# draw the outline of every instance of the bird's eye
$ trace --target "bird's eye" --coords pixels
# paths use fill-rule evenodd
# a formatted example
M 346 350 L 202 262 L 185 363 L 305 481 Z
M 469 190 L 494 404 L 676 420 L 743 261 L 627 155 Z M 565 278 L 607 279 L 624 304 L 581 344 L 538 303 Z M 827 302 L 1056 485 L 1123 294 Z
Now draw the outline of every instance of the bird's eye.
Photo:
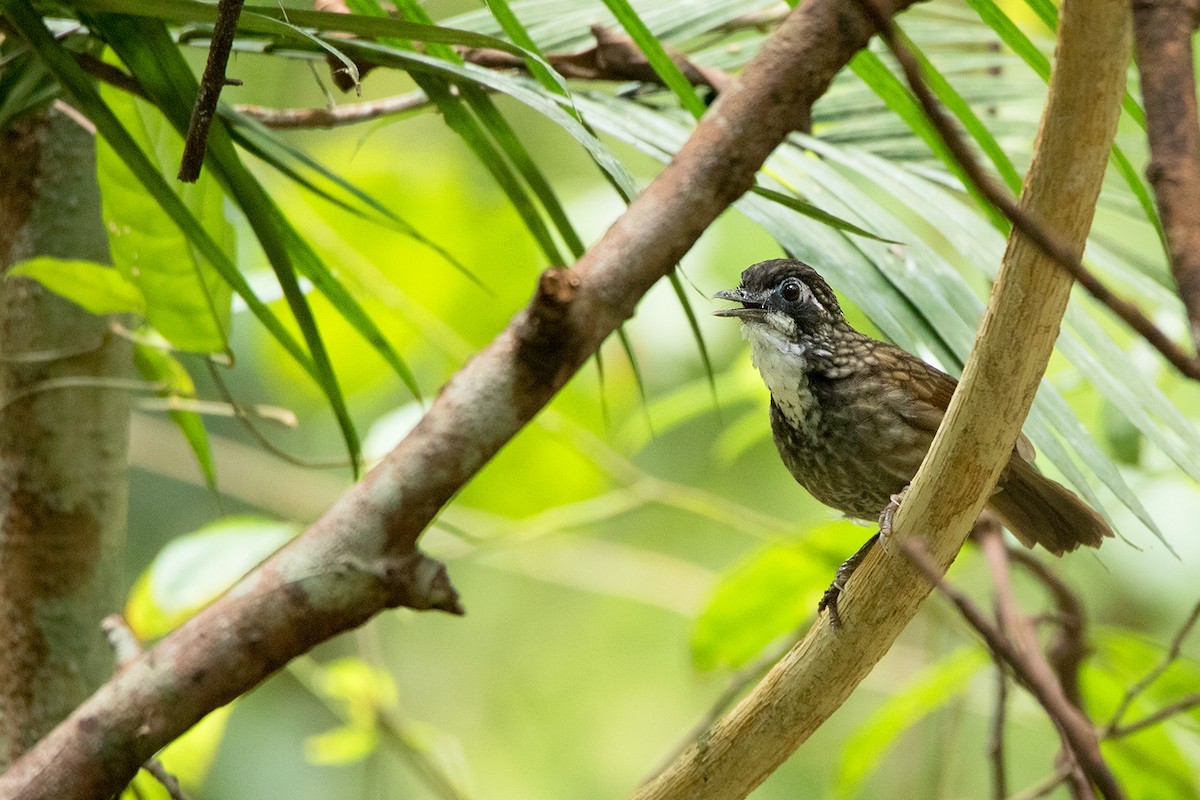
M 802 292 L 801 286 L 799 282 L 795 280 L 788 280 L 782 286 L 780 290 L 782 298 L 788 302 L 794 302 L 800 299 Z

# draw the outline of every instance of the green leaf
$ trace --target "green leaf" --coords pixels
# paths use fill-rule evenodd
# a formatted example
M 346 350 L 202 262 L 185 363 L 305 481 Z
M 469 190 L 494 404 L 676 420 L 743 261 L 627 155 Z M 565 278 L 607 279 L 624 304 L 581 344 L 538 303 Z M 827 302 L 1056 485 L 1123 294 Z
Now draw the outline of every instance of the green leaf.
M 344 766 L 360 762 L 374 753 L 378 749 L 379 737 L 374 726 L 347 724 L 307 737 L 304 742 L 304 754 L 306 762 L 319 766 Z
M 48 31 L 41 19 L 26 0 L 0 0 L 10 22 L 59 81 L 76 106 L 82 110 L 95 125 L 98 132 L 120 157 L 138 180 L 221 276 L 243 300 L 268 331 L 301 366 L 310 371 L 314 368 L 309 357 L 271 311 L 257 297 L 228 256 L 169 186 L 159 170 L 138 146 L 134 139 L 101 98 L 91 80 Z
M 126 605 L 125 616 L 139 639 L 155 639 L 172 630 L 215 599 L 255 566 L 299 532 L 298 526 L 261 517 L 239 516 L 223 518 L 194 532 L 175 539 L 165 546 L 134 584 Z
M 953 114 L 991 162 L 1003 181 L 1014 194 L 1019 194 L 1022 183 L 1021 178 L 1008 156 L 990 132 L 962 96 L 934 65 L 920 48 L 904 32 L 898 31 L 900 40 L 916 58 L 925 81 L 942 104 Z
M 59 259 L 46 256 L 41 256 L 13 265 L 6 273 L 5 278 L 21 276 L 35 280 L 51 291 L 77 304 L 92 314 L 129 313 L 142 313 L 145 309 L 145 299 L 137 287 L 126 279 L 113 267 L 89 261 Z
M 925 669 L 878 706 L 841 748 L 842 756 L 835 787 L 835 795 L 840 798 L 852 798 L 858 794 L 868 776 L 879 767 L 886 752 L 901 734 L 966 689 L 970 681 L 990 660 L 987 651 L 978 647 L 965 647 L 941 658 Z
M 1007 230 L 1009 224 L 1003 214 L 994 207 L 975 186 L 943 141 L 939 133 L 907 86 L 897 79 L 879 57 L 869 50 L 862 50 L 851 60 L 850 67 L 911 129 L 930 149 L 959 181 L 997 228 Z
M 226 352 L 231 318 L 232 289 L 153 196 L 142 188 L 121 156 L 103 138 L 97 142 L 97 171 L 101 192 L 103 213 L 115 267 L 145 295 L 147 321 L 177 349 L 192 352 Z M 173 179 L 183 152 L 183 139 L 151 105 L 105 84 L 100 84 L 101 97 L 133 137 L 135 145 L 150 157 L 165 180 L 177 186 L 179 198 L 231 261 L 235 255 L 234 229 L 224 216 L 222 191 L 210 173 L 204 173 L 194 184 L 180 184 Z
M 158 396 L 195 397 L 195 387 L 190 375 L 180 362 L 164 348 L 138 341 L 134 346 L 134 362 L 139 374 L 148 381 L 164 386 Z M 217 490 L 216 469 L 211 450 L 207 430 L 201 415 L 193 411 L 171 410 L 168 414 L 186 440 L 196 459 L 209 490 Z M 141 331 L 142 338 L 150 337 L 150 333 Z
M 831 581 L 838 562 L 837 549 L 852 541 L 864 529 L 852 523 L 841 521 L 822 525 L 808 532 L 802 541 L 775 543 L 755 552 L 724 575 L 695 621 L 690 638 L 692 658 L 697 669 L 708 671 L 719 667 L 737 668 L 751 661 L 774 641 L 795 631 L 815 614 L 818 602 Z
M 216 118 L 208 134 L 205 164 L 245 215 L 265 253 L 311 356 L 302 362 L 325 395 L 341 431 L 355 474 L 359 469 L 360 441 L 323 339 L 296 275 L 297 259 L 310 263 L 317 258 L 299 235 L 294 231 L 264 188 L 242 164 L 223 120 Z M 136 74 L 143 89 L 181 135 L 188 129 L 197 81 L 160 20 L 106 14 L 88 18 L 89 27 L 103 35 L 129 69 Z M 392 364 L 404 364 L 371 327 L 367 328 L 368 340 Z M 345 312 L 344 297 L 330 298 L 339 311 Z M 358 327 L 366 315 L 353 315 L 347 321 Z
M 268 34 L 292 39 L 310 37 L 302 28 L 328 33 L 348 33 L 368 39 L 400 39 L 421 41 L 431 45 L 460 45 L 468 47 L 498 49 L 512 54 L 537 59 L 536 55 L 501 39 L 477 33 L 381 16 L 313 11 L 294 7 L 248 5 L 244 6 L 238 25 L 239 34 Z M 72 6 L 86 12 L 139 16 L 165 22 L 213 24 L 217 17 L 217 4 L 186 0 L 73 0 Z
M 813 220 L 841 231 L 891 244 L 901 244 L 901 242 L 886 239 L 826 211 L 800 198 L 760 186 L 756 186 L 751 189 L 754 194 L 784 206 Z

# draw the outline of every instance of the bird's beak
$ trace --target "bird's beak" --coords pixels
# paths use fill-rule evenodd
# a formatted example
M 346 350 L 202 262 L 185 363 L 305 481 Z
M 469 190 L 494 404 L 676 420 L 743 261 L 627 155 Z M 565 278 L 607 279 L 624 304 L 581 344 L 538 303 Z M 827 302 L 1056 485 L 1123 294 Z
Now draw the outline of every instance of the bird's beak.
M 741 288 L 717 292 L 713 295 L 714 299 L 728 300 L 741 303 L 741 307 L 724 308 L 713 311 L 713 315 L 723 317 L 736 317 L 744 320 L 755 319 L 760 319 L 766 314 L 762 298 Z

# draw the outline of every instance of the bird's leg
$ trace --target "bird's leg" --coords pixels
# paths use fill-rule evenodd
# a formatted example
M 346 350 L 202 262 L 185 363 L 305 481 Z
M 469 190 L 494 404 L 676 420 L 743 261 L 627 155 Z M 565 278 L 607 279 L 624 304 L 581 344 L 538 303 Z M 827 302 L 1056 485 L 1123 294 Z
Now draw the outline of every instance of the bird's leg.
M 841 620 L 838 608 L 838 599 L 854 571 L 858 568 L 871 550 L 881 538 L 882 530 L 872 536 L 848 559 L 838 568 L 833 581 L 824 594 L 818 605 L 818 612 L 828 609 L 829 613 L 830 624 L 836 633 L 841 627 Z
M 892 532 L 894 517 L 909 489 L 908 484 L 898 493 L 891 495 L 888 503 L 880 514 L 879 521 L 879 535 L 880 543 L 886 552 L 889 538 Z

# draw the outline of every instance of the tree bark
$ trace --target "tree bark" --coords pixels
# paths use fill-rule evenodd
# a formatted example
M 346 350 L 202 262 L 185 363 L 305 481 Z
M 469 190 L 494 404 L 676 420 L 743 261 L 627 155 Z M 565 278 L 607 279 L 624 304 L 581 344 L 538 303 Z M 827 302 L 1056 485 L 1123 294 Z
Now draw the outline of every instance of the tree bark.
M 99 622 L 119 607 L 121 557 L 127 510 L 127 446 L 130 400 L 128 391 L 85 386 L 55 386 L 56 379 L 101 379 L 127 376 L 131 362 L 129 343 L 109 335 L 107 323 L 23 277 L 0 280 L 0 768 L 29 748 L 111 675 L 113 659 Z M 63 114 L 53 111 L 20 121 L 0 136 L 0 271 L 33 255 L 108 261 L 107 237 L 102 224 L 92 136 Z

